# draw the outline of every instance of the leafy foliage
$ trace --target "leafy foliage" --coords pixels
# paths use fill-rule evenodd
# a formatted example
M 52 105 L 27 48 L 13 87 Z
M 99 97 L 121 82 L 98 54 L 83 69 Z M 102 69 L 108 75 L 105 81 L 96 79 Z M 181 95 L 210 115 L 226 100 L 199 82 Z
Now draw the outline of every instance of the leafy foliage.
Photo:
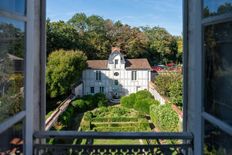
M 166 96 L 170 98 L 171 102 L 171 103 L 175 104 L 180 107 L 182 107 L 183 98 L 182 95 L 183 79 L 182 74 L 176 73 L 171 73 L 167 74 L 161 74 L 156 77 L 155 82 L 155 83 L 160 94 Z
M 179 131 L 179 120 L 178 115 L 172 108 L 170 104 L 158 105 L 155 104 L 150 107 L 150 116 L 153 122 L 158 128 L 160 131 L 165 132 L 175 132 Z
M 129 108 L 133 108 L 138 111 L 142 112 L 146 114 L 149 114 L 149 110 L 151 105 L 154 104 L 159 104 L 159 102 L 155 100 L 150 92 L 146 90 L 142 90 L 140 91 L 136 92 L 138 93 L 133 93 L 128 96 L 125 96 L 121 98 L 120 102 L 122 106 Z
M 133 131 L 149 131 L 150 127 L 148 122 L 145 118 L 145 116 L 141 114 L 141 113 L 131 109 L 126 108 L 119 106 L 115 106 L 111 107 L 101 107 L 96 109 L 92 111 L 86 112 L 83 118 L 81 123 L 81 127 L 83 131 L 98 131 L 102 132 L 111 131 L 111 132 L 115 131 L 120 132 L 124 131 L 124 132 L 128 131 L 132 132 Z
M 54 52 L 53 52 L 49 55 L 48 60 L 46 74 L 46 79 L 48 94 L 52 97 L 56 97 L 60 95 L 66 94 L 71 88 L 71 87 L 74 83 L 78 82 L 81 76 L 82 72 L 86 67 L 86 62 L 87 58 L 83 52 L 79 51 L 71 51 L 59 50 Z
M 123 24 L 119 21 L 114 22 L 109 19 L 103 19 L 102 17 L 95 15 L 87 16 L 83 13 L 77 13 L 67 22 L 60 21 L 58 22 L 51 22 L 47 19 L 47 50 L 49 53 L 55 50 L 61 49 L 70 50 L 70 49 L 83 51 L 89 59 L 107 59 L 111 51 L 111 46 L 116 46 L 121 48 L 121 52 L 126 55 L 127 58 L 147 58 L 152 64 L 159 63 L 165 63 L 178 60 L 176 56 L 178 49 L 177 38 L 168 33 L 164 28 L 156 27 L 151 28 L 149 27 L 138 28 Z M 183 55 L 180 53 L 180 57 Z
M 107 106 L 108 100 L 105 95 L 101 93 L 98 93 L 94 95 L 87 95 L 80 99 L 75 99 L 77 100 L 72 101 L 72 105 L 75 107 L 78 112 L 84 112 L 88 110 L 91 110 L 97 107 L 102 107 Z

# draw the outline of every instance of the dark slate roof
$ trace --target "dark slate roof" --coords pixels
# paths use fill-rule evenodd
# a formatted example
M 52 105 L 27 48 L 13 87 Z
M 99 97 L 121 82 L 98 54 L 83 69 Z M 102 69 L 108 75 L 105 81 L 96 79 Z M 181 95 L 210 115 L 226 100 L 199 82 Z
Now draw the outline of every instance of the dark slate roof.
M 143 58 L 141 59 L 126 59 L 126 69 L 131 70 L 151 70 L 151 67 L 147 59 Z M 89 60 L 87 61 L 88 67 L 88 69 L 109 69 L 107 68 L 108 60 Z

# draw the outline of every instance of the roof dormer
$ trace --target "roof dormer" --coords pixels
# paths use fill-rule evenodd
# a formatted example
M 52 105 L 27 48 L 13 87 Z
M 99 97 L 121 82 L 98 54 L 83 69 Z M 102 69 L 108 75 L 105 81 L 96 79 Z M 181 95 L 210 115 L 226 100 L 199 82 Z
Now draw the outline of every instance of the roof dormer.
M 124 55 L 120 52 L 120 48 L 116 47 L 112 47 L 112 50 L 108 60 L 108 68 L 111 69 L 121 69 L 125 68 L 125 62 Z

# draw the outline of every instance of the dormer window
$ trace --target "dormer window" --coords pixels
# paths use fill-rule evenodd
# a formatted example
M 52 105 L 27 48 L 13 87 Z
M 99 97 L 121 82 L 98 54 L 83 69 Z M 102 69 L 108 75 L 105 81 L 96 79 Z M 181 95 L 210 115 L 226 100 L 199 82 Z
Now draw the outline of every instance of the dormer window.
M 118 59 L 115 59 L 115 67 L 113 68 L 117 68 L 118 64 Z

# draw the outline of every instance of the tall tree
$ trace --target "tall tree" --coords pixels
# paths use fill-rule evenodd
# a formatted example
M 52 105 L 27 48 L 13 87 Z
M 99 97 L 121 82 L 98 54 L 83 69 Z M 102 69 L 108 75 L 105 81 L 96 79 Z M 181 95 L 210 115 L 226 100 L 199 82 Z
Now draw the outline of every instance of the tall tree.
M 80 35 L 73 26 L 68 24 L 63 21 L 53 22 L 49 22 L 51 21 L 47 20 L 47 52 L 48 54 L 52 52 L 53 51 L 61 49 L 70 50 L 81 49 L 79 50 L 83 49 L 85 42 L 84 44 L 84 39 Z
M 159 57 L 159 61 L 162 63 L 166 63 L 172 61 L 176 61 L 176 57 L 177 51 L 178 50 L 177 43 L 175 37 L 166 31 L 166 29 L 159 27 L 152 27 L 154 28 L 146 27 L 142 27 L 143 30 L 146 35 L 149 39 L 149 46 L 151 54 L 151 55 L 155 55 Z
M 51 97 L 56 97 L 60 95 L 63 95 L 69 92 L 71 88 L 71 86 L 80 80 L 82 73 L 82 71 L 87 67 L 86 62 L 87 58 L 83 52 L 79 51 L 72 51 L 74 50 L 68 51 L 63 50 L 59 50 L 51 53 L 48 58 L 46 74 L 46 82 L 47 86 L 48 94 Z

